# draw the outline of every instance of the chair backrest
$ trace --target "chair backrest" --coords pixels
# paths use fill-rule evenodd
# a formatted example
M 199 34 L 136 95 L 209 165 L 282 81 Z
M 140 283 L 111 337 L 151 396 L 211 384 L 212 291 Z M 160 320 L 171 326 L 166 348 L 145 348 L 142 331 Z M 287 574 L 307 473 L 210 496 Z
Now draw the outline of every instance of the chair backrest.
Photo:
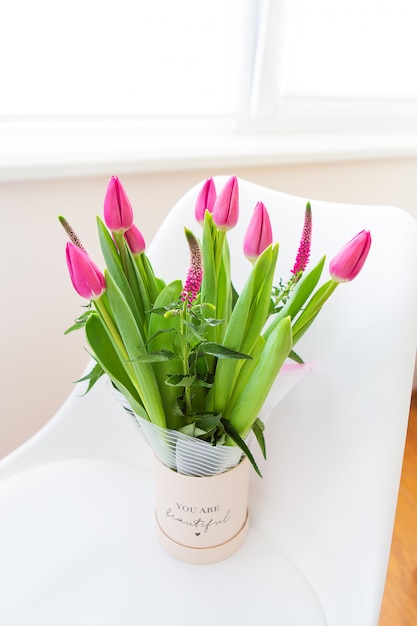
M 312 264 L 326 253 L 328 261 L 355 234 L 365 228 L 371 231 L 373 243 L 365 267 L 353 282 L 340 285 L 309 331 L 297 345 L 297 350 L 305 360 L 316 361 L 313 369 L 278 406 L 269 420 L 266 431 L 268 460 L 262 467 L 264 480 L 253 477 L 252 518 L 292 559 L 310 582 L 323 607 L 328 624 L 352 626 L 376 624 L 380 610 L 391 541 L 407 425 L 417 342 L 417 222 L 401 209 L 384 206 L 357 206 L 324 202 L 295 197 L 240 180 L 240 218 L 238 226 L 229 233 L 232 261 L 232 273 L 238 288 L 250 269 L 240 250 L 244 233 L 256 202 L 263 201 L 270 214 L 275 240 L 280 242 L 278 272 L 285 279 L 293 264 L 301 231 L 306 200 L 311 200 L 313 216 Z M 151 252 L 157 273 L 177 278 L 187 267 L 187 248 L 179 255 L 183 226 L 193 227 L 193 208 L 198 186 L 182 199 L 166 219 L 153 243 Z M 227 179 L 215 179 L 218 190 Z
M 330 260 L 343 244 L 365 227 L 371 231 L 373 244 L 363 271 L 352 283 L 341 285 L 296 348 L 304 359 L 315 363 L 312 370 L 275 409 L 268 422 L 266 431 L 268 463 L 260 461 L 264 478 L 253 475 L 251 497 L 252 524 L 281 548 L 307 579 L 318 598 L 329 626 L 368 626 L 377 624 L 387 567 L 405 440 L 417 340 L 417 224 L 407 213 L 392 207 L 333 204 L 310 199 L 313 213 L 312 264 L 325 253 Z M 0 480 L 33 465 L 75 456 L 92 455 L 107 456 L 147 465 L 151 461 L 140 438 L 132 438 L 128 419 L 116 417 L 101 384 L 83 399 L 78 387 L 50 423 L 30 441 L 0 463 Z M 256 203 L 261 200 L 269 211 L 276 242 L 280 242 L 278 274 L 286 278 L 294 262 L 303 222 L 306 199 L 293 197 L 239 179 L 240 219 L 236 228 L 229 233 L 233 275 L 236 287 L 240 288 L 250 268 L 241 250 L 244 232 Z M 193 221 L 194 202 L 201 185 L 195 186 L 177 203 L 161 226 L 148 252 L 156 273 L 167 280 L 186 276 L 189 252 L 183 233 L 184 225 L 198 233 L 199 226 Z M 218 190 L 226 180 L 225 176 L 214 179 Z

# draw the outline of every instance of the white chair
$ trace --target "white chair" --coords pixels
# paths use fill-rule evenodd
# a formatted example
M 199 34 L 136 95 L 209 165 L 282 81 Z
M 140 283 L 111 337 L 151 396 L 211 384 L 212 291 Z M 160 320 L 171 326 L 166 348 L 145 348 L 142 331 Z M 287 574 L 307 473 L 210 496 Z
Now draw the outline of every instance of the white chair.
M 311 199 L 313 212 L 313 262 L 326 252 L 328 261 L 348 239 L 364 228 L 371 230 L 373 245 L 362 273 L 351 283 L 339 287 L 297 349 L 305 359 L 316 361 L 312 371 L 288 394 L 270 417 L 267 428 L 268 462 L 262 464 L 263 480 L 253 474 L 251 486 L 251 529 L 246 543 L 236 555 L 216 565 L 194 566 L 173 560 L 159 547 L 153 525 L 152 454 L 103 381 L 83 398 L 78 386 L 60 410 L 39 433 L 0 463 L 0 622 L 6 626 L 127 626 L 139 624 L 209 625 L 377 626 L 384 587 L 405 441 L 417 337 L 417 223 L 399 208 L 332 204 Z M 233 274 L 239 287 L 249 268 L 240 248 L 244 231 L 256 202 L 261 199 L 269 210 L 276 240 L 280 242 L 279 273 L 286 277 L 294 259 L 303 222 L 306 199 L 293 197 L 240 180 L 241 215 L 238 227 L 230 233 Z M 167 216 L 148 252 L 157 274 L 170 278 L 186 276 L 189 252 L 185 244 L 180 254 L 184 225 L 194 229 L 193 206 L 200 185 L 188 192 Z M 218 190 L 226 178 L 215 179 Z

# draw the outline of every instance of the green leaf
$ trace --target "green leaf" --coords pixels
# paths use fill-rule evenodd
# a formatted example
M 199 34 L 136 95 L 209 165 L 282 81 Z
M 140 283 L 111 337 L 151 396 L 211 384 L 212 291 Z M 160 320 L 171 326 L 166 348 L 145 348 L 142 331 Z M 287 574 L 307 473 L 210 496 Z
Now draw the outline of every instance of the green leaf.
M 156 331 L 153 335 L 148 338 L 147 343 L 148 346 L 158 337 L 163 334 L 165 335 L 168 334 L 180 334 L 179 330 L 175 328 L 160 328 L 160 329 Z M 166 336 L 164 339 L 163 345 L 166 345 L 167 341 Z
M 233 297 L 231 285 L 230 262 L 230 256 L 228 244 L 226 237 L 224 237 L 221 259 L 218 272 L 216 312 L 218 318 L 224 320 L 224 324 L 217 329 L 217 341 L 223 341 L 224 337 L 232 312 L 232 301 Z
M 150 301 L 153 303 L 155 302 L 165 287 L 165 283 L 162 279 L 155 277 L 155 275 L 151 264 L 146 254 L 147 253 L 142 253 L 136 260 L 138 267 L 143 268 L 143 273 L 141 270 L 141 274 L 146 278 L 146 282 Z
M 89 303 L 89 306 L 88 304 L 89 310 L 84 313 L 79 317 L 76 319 L 74 324 L 64 332 L 64 336 L 76 330 L 83 329 L 85 328 L 85 325 L 89 317 L 92 313 L 92 311 Z
M 310 297 L 317 285 L 322 273 L 326 257 L 324 255 L 315 267 L 309 272 L 303 276 L 294 289 L 289 298 L 288 301 L 281 311 L 281 317 L 290 316 L 293 320 L 301 310 L 305 303 Z
M 193 423 L 185 425 L 179 429 L 179 432 L 188 436 L 197 438 L 200 437 L 207 435 L 207 433 L 205 430 L 201 429 L 197 426 L 195 422 L 193 422 Z
M 165 350 L 176 351 L 175 338 L 181 334 L 180 327 L 180 315 L 170 316 L 165 318 L 164 315 L 154 314 L 154 309 L 167 311 L 173 307 L 172 303 L 178 300 L 183 285 L 179 279 L 165 286 L 159 295 L 150 314 L 148 334 L 150 338 L 147 344 L 147 349 L 151 352 Z M 177 429 L 183 424 L 178 415 L 177 402 L 181 390 L 177 387 L 166 385 L 166 377 L 172 373 L 183 373 L 183 364 L 181 359 L 174 359 L 167 361 L 162 361 L 152 364 L 163 404 L 168 428 Z
M 179 358 L 177 354 L 169 350 L 159 350 L 161 351 L 156 351 L 144 354 L 136 357 L 135 361 L 139 361 L 145 363 L 155 363 L 157 362 L 168 361 Z
M 205 340 L 204 330 L 208 327 L 207 326 L 203 327 L 197 326 L 196 325 L 189 322 L 184 322 L 185 327 L 186 327 L 189 332 L 187 333 L 186 338 L 189 342 L 193 337 L 197 342 L 201 342 Z
M 77 322 L 66 330 L 64 333 L 64 335 L 68 335 L 68 334 L 77 330 L 83 329 L 85 326 L 85 321 L 81 323 L 79 322 Z
M 213 327 L 217 326 L 223 323 L 224 321 L 223 319 L 209 318 L 205 318 L 205 322 L 206 322 L 208 326 Z
M 256 261 L 233 310 L 224 338 L 223 344 L 229 348 L 247 354 L 251 354 L 262 332 L 269 313 L 272 285 L 278 254 L 278 246 L 269 246 Z M 242 362 L 229 359 L 223 359 L 217 364 L 215 376 L 215 384 L 208 396 L 206 409 L 220 412 L 225 416 L 227 403 L 235 385 L 242 367 Z
M 304 364 L 304 361 L 301 356 L 300 356 L 293 350 L 291 350 L 288 356 L 288 358 L 299 364 Z M 295 344 L 295 339 L 293 336 L 293 341 Z
M 263 455 L 264 459 L 266 459 L 266 445 L 265 441 L 264 432 L 265 427 L 262 421 L 258 417 L 252 427 L 253 434 L 254 433 Z
M 196 415 L 192 417 L 192 421 L 180 429 L 180 432 L 196 437 L 200 437 L 207 440 L 207 436 L 213 435 L 213 441 L 217 440 L 216 432 L 221 422 L 221 414 L 203 414 L 201 415 Z
M 146 279 L 141 273 L 141 264 L 139 263 L 139 259 L 134 257 L 124 237 L 122 237 L 119 245 L 123 247 L 126 275 L 136 304 L 141 318 L 141 322 L 146 336 L 148 324 L 148 312 L 151 310 L 153 302 L 150 296 Z
M 178 308 L 178 303 L 170 303 L 172 304 L 162 307 L 153 307 L 149 313 L 164 316 L 168 312 L 174 310 L 179 313 L 180 312 Z
M 275 326 L 279 324 L 281 320 L 288 316 L 293 320 L 299 315 L 307 301 L 310 297 L 316 287 L 321 276 L 325 261 L 325 256 L 323 256 L 315 267 L 308 273 L 303 275 L 302 279 L 297 284 L 285 304 L 273 320 L 263 335 L 267 339 L 270 334 L 273 330 Z
M 294 338 L 297 340 L 301 337 L 317 316 L 324 304 L 338 286 L 338 283 L 337 283 L 331 279 L 324 284 L 323 284 L 311 298 L 302 312 L 294 324 L 293 329 Z
M 192 386 L 194 389 L 194 387 L 205 388 L 211 388 L 213 384 L 208 382 L 203 379 L 199 378 L 195 378 L 195 380 Z
M 209 432 L 217 428 L 222 418 L 221 414 L 205 414 L 196 416 L 195 420 L 198 424 L 200 428 L 204 430 L 205 432 Z
M 119 390 L 127 399 L 135 412 L 142 417 L 149 420 L 149 418 L 142 404 L 130 377 L 127 372 L 125 366 L 121 360 L 106 329 L 98 315 L 95 314 L 90 316 L 86 324 L 86 337 L 92 349 L 94 357 L 98 362 L 103 370 L 116 385 Z
M 88 386 L 86 390 L 83 395 L 86 395 L 100 378 L 101 378 L 104 373 L 102 366 L 97 362 L 92 369 L 84 376 L 76 381 L 77 383 L 82 382 L 88 381 Z
M 110 308 L 119 333 L 127 353 L 128 365 L 131 369 L 134 384 L 139 393 L 142 402 L 152 422 L 162 427 L 166 427 L 165 415 L 158 384 L 151 363 L 141 363 L 135 360 L 139 356 L 146 353 L 144 341 L 133 314 L 122 292 L 110 274 L 105 270 L 105 276 L 107 287 L 106 292 Z
M 249 448 L 245 442 L 240 436 L 236 430 L 228 420 L 223 417 L 221 421 L 224 427 L 227 434 L 230 438 L 245 454 L 248 458 L 252 465 L 258 475 L 262 478 L 262 475 L 256 462 Z
M 172 310 L 173 304 L 178 298 L 181 292 L 182 284 L 180 280 L 176 280 L 169 284 L 164 289 L 159 295 L 150 313 L 149 328 L 149 337 L 148 342 L 150 350 L 159 350 L 167 347 L 167 337 L 162 334 L 170 332 L 176 332 L 180 333 L 180 317 L 176 315 L 166 317 L 164 316 L 167 311 Z
M 185 375 L 179 374 L 170 374 L 166 380 L 166 384 L 170 386 L 181 387 L 190 387 L 194 384 L 195 380 L 196 380 L 194 376 Z
M 212 216 L 207 210 L 204 219 L 202 243 L 203 267 L 204 267 L 203 278 L 201 288 L 201 299 L 203 303 L 210 303 L 216 306 L 217 298 L 217 278 L 215 264 L 214 251 L 216 247 L 217 236 L 217 230 L 213 222 Z
M 193 365 L 195 374 L 201 379 L 207 380 L 210 373 L 207 360 L 205 356 L 200 354 L 199 354 L 197 359 L 196 353 L 191 353 L 193 354 L 189 356 L 193 356 L 195 357 L 191 364 L 191 361 L 189 366 Z
M 141 302 L 137 302 L 134 297 L 127 278 L 123 270 L 119 254 L 116 246 L 111 236 L 102 220 L 97 216 L 97 223 L 100 245 L 107 268 L 107 273 L 111 275 L 114 281 L 122 293 L 132 312 L 135 318 L 137 323 L 143 327 L 144 319 L 145 315 Z
M 259 357 L 264 349 L 265 343 L 263 336 L 260 336 L 252 352 L 252 359 L 245 362 L 239 372 L 239 374 L 232 392 L 229 396 L 226 407 L 224 411 L 224 416 L 228 418 L 232 409 L 234 406 L 237 400 L 243 392 L 256 366 Z
M 220 359 L 228 358 L 239 359 L 252 359 L 251 356 L 226 347 L 226 346 L 212 342 L 206 342 L 199 345 L 198 349 L 200 353 L 208 354 L 216 357 Z
M 292 347 L 291 319 L 287 317 L 280 321 L 268 338 L 262 351 L 245 386 L 230 412 L 226 414 L 234 427 L 245 439 L 257 418 L 270 390 L 272 385 Z

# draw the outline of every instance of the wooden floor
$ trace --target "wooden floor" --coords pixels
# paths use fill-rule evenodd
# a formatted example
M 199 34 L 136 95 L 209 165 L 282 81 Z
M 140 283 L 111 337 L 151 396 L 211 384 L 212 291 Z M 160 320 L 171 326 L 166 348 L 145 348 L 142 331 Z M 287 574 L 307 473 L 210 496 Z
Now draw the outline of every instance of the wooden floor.
M 379 626 L 417 626 L 417 394 L 415 393 L 412 401 L 403 469 L 398 504 L 389 568 L 380 619 Z

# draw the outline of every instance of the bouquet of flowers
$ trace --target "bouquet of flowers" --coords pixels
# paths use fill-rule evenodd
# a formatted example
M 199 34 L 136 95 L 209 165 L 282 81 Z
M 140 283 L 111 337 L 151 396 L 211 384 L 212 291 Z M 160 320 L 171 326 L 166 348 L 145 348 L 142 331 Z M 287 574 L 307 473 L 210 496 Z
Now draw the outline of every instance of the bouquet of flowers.
M 235 226 L 239 217 L 239 193 L 237 177 L 231 177 L 218 194 L 211 178 L 204 183 L 196 200 L 195 216 L 202 228 L 201 238 L 185 227 L 185 243 L 190 249 L 190 265 L 187 275 L 167 284 L 155 274 L 146 252 L 143 236 L 135 224 L 131 204 L 119 178 L 111 177 L 104 199 L 104 221 L 97 217 L 99 239 L 106 267 L 103 273 L 91 259 L 66 219 L 59 218 L 70 238 L 66 248 L 66 259 L 72 283 L 78 294 L 91 302 L 69 331 L 83 327 L 95 365 L 85 378 L 90 389 L 103 374 L 107 375 L 125 407 L 144 430 L 148 441 L 165 464 L 185 473 L 204 475 L 221 471 L 238 463 L 244 453 L 260 473 L 249 445 L 253 434 L 265 455 L 264 425 L 258 416 L 286 359 L 303 362 L 293 348 L 316 318 L 324 304 L 340 283 L 352 280 L 361 270 L 370 249 L 371 237 L 369 231 L 362 231 L 335 256 L 329 265 L 330 279 L 319 285 L 326 257 L 307 272 L 312 233 L 312 208 L 307 204 L 299 249 L 288 279 L 275 280 L 278 245 L 273 243 L 271 224 L 266 207 L 260 202 L 256 205 L 243 242 L 243 251 L 252 266 L 241 292 L 237 293 L 233 284 L 227 232 Z M 207 469 L 211 453 L 229 457 Z M 181 468 L 179 449 L 185 447 L 183 458 L 191 459 L 191 468 Z M 196 470 L 197 458 L 202 460 L 203 469 Z

